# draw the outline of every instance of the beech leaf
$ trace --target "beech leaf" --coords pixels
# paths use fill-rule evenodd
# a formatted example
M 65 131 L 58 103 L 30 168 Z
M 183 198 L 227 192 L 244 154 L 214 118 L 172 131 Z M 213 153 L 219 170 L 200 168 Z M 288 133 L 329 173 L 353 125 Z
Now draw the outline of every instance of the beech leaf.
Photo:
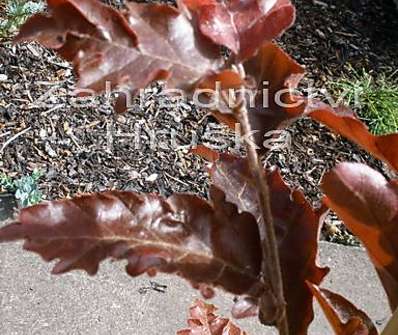
M 58 260 L 52 271 L 55 275 L 78 269 L 84 270 L 93 276 L 98 270 L 100 262 L 108 258 L 128 260 L 126 270 L 132 277 L 145 273 L 153 275 L 158 271 L 168 273 L 175 273 L 188 280 L 203 291 L 218 286 L 237 295 L 245 295 L 257 297 L 267 288 L 259 279 L 261 263 L 261 248 L 257 226 L 253 217 L 247 213 L 239 214 L 235 206 L 225 201 L 224 193 L 214 187 L 211 191 L 212 204 L 192 195 L 174 195 L 167 199 L 154 195 L 145 195 L 128 192 L 107 192 L 84 196 L 74 199 L 49 202 L 21 210 L 17 222 L 0 229 L 0 242 L 25 239 L 24 249 L 40 254 L 47 261 Z
M 325 289 L 319 288 L 318 286 L 308 283 L 311 290 L 316 298 L 336 335 L 378 335 L 378 332 L 375 326 L 369 317 L 361 310 L 356 307 L 349 301 L 340 295 Z
M 236 54 L 239 60 L 246 59 L 254 55 L 260 46 L 266 42 L 268 42 L 279 36 L 294 23 L 295 17 L 295 9 L 289 0 L 231 0 L 227 1 L 207 0 L 181 0 L 179 4 L 186 7 L 196 18 L 201 32 L 215 43 L 229 48 Z
M 218 68 L 222 63 L 218 47 L 198 33 L 187 18 L 174 7 L 162 4 L 146 4 L 128 3 L 129 12 L 122 13 L 96 0 L 48 0 L 49 15 L 37 14 L 28 20 L 22 27 L 16 41 L 37 41 L 47 47 L 55 50 L 65 59 L 72 62 L 79 79 L 77 87 L 92 89 L 96 92 L 104 91 L 107 84 L 114 88 L 119 84 L 133 91 L 145 87 L 151 82 L 157 80 L 167 80 L 170 87 L 189 91 L 200 77 Z
M 214 305 L 206 303 L 200 300 L 196 300 L 195 304 L 190 308 L 190 317 L 188 321 L 189 329 L 179 330 L 176 335 L 249 335 L 242 330 L 234 324 L 228 319 L 217 316 L 215 313 L 217 309 Z
M 314 211 L 301 192 L 296 190 L 293 191 L 285 184 L 278 170 L 265 171 L 270 189 L 272 211 L 277 237 L 283 278 L 285 298 L 287 302 L 287 312 L 290 331 L 291 335 L 307 334 L 307 329 L 313 319 L 313 296 L 307 285 L 306 281 L 319 285 L 328 272 L 328 268 L 321 268 L 317 266 L 318 240 L 320 224 L 323 220 L 323 216 L 319 213 Z M 246 159 L 222 153 L 218 155 L 208 148 L 200 147 L 196 152 L 205 157 L 215 159 L 210 169 L 210 173 L 213 184 L 226 194 L 226 200 L 236 205 L 241 212 L 250 212 L 258 221 L 262 219 L 257 199 L 257 185 L 251 173 Z
M 344 223 L 363 243 L 377 271 L 389 299 L 390 305 L 393 312 L 398 306 L 398 180 L 388 181 L 378 172 L 365 165 L 354 163 L 341 163 L 324 176 L 322 183 L 322 188 L 327 197 L 323 200 L 327 206 L 337 213 Z

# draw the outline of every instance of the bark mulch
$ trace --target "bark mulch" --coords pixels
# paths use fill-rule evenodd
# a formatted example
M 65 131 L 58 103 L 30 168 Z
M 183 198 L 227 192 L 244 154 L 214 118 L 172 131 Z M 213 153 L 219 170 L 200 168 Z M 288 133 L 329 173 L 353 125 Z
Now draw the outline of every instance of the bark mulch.
M 147 90 L 144 97 L 126 115 L 116 117 L 112 112 L 111 99 L 102 96 L 92 101 L 93 107 L 84 107 L 72 94 L 75 82 L 70 65 L 36 44 L 13 45 L 7 41 L 0 44 L 0 171 L 15 176 L 25 175 L 38 168 L 44 172 L 41 188 L 48 199 L 72 196 L 81 193 L 115 189 L 156 192 L 166 195 L 176 192 L 191 192 L 205 196 L 209 182 L 203 160 L 188 153 L 188 145 L 195 140 L 199 143 L 223 145 L 225 151 L 236 152 L 234 135 L 218 124 L 206 111 L 198 110 L 190 103 L 163 96 L 161 86 L 157 84 Z M 319 88 L 344 75 L 350 75 L 351 68 L 362 69 L 375 73 L 390 72 L 398 66 L 398 15 L 391 0 L 359 1 L 318 1 L 302 0 L 295 1 L 298 13 L 296 25 L 280 41 L 293 57 L 306 66 L 309 79 Z M 340 161 L 352 161 L 366 163 L 389 177 L 391 173 L 382 163 L 374 159 L 354 145 L 331 133 L 325 128 L 307 119 L 302 119 L 288 129 L 292 137 L 292 145 L 286 149 L 273 151 L 265 159 L 268 165 L 278 165 L 286 180 L 294 187 L 299 187 L 316 206 L 320 197 L 319 181 L 323 173 Z M 352 243 L 352 239 L 332 214 L 328 220 L 325 236 L 329 239 Z M 172 129 L 178 149 L 170 149 Z M 138 144 L 136 134 L 139 127 L 141 140 Z M 210 135 L 213 130 L 219 131 L 216 137 Z M 150 145 L 153 138 L 157 139 L 155 147 Z

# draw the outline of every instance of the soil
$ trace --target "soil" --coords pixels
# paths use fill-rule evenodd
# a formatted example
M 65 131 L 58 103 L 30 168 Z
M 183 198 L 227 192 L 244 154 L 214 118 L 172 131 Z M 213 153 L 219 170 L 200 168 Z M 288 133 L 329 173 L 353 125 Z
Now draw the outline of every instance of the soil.
M 363 69 L 375 75 L 394 72 L 398 69 L 398 12 L 393 0 L 325 0 L 321 1 L 315 0 L 296 0 L 297 18 L 294 27 L 286 32 L 281 39 L 281 45 L 301 64 L 305 65 L 308 73 L 306 78 L 313 79 L 317 88 L 328 87 L 327 83 L 343 76 L 351 77 L 353 70 L 359 71 Z
M 4 221 L 8 219 L 12 216 L 13 210 L 16 206 L 14 195 L 9 193 L 4 192 L 0 192 L 0 222 Z
M 45 173 L 40 187 L 48 199 L 69 197 L 82 193 L 114 189 L 154 192 L 169 195 L 174 192 L 189 192 L 206 196 L 209 182 L 204 161 L 188 152 L 188 145 L 196 138 L 198 143 L 224 145 L 224 150 L 236 153 L 234 134 L 216 122 L 206 111 L 198 110 L 189 102 L 176 100 L 162 95 L 161 84 L 154 84 L 126 115 L 116 117 L 112 111 L 112 99 L 102 96 L 92 101 L 92 107 L 84 107 L 72 94 L 75 82 L 71 66 L 35 43 L 16 45 L 3 41 L 0 46 L 0 171 L 13 176 L 25 175 L 38 168 Z M 317 88 L 328 87 L 330 82 L 363 68 L 374 74 L 389 73 L 398 68 L 398 15 L 392 0 L 319 1 L 302 0 L 295 1 L 297 8 L 297 24 L 280 39 L 281 45 L 297 60 L 306 67 L 308 74 L 306 83 L 312 81 Z M 288 148 L 274 151 L 264 158 L 268 165 L 278 165 L 287 182 L 294 187 L 300 188 L 315 206 L 319 205 L 320 196 L 319 181 L 323 173 L 342 160 L 366 163 L 389 178 L 392 174 L 383 164 L 347 141 L 331 133 L 325 128 L 307 119 L 302 119 L 287 129 L 292 137 L 292 145 Z M 350 244 L 354 241 L 332 214 L 326 223 L 325 238 Z M 174 130 L 178 149 L 170 150 L 170 130 Z M 141 143 L 137 144 L 133 135 L 139 126 L 141 133 Z M 155 147 L 150 147 L 153 136 L 160 140 Z M 219 133 L 216 139 L 209 134 L 216 129 Z

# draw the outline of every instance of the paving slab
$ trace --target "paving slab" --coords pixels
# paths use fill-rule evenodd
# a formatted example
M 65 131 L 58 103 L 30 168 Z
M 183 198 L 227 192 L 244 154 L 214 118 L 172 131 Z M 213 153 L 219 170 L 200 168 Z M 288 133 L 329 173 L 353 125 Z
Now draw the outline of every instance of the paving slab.
M 160 275 L 154 278 L 143 276 L 132 279 L 124 271 L 122 262 L 104 262 L 97 276 L 90 277 L 80 271 L 58 276 L 50 275 L 51 265 L 45 263 L 36 255 L 22 251 L 20 243 L 0 245 L 0 334 L 8 335 L 31 334 L 96 334 L 163 335 L 172 334 L 185 326 L 188 309 L 194 299 L 200 297 L 199 293 L 191 288 L 184 280 L 169 275 Z M 363 249 L 343 246 L 322 242 L 320 246 L 320 263 L 332 267 L 324 286 L 344 295 L 367 312 L 379 327 L 384 327 L 390 314 L 387 301 L 376 274 Z M 250 334 L 276 334 L 274 330 L 260 325 L 255 318 L 236 321 Z M 229 316 L 229 309 L 232 305 L 233 296 L 224 292 L 219 292 L 212 302 L 218 306 L 222 314 Z M 333 334 L 320 312 L 310 328 L 310 335 L 324 335 Z M 164 293 L 147 288 L 151 286 L 150 280 L 167 287 Z

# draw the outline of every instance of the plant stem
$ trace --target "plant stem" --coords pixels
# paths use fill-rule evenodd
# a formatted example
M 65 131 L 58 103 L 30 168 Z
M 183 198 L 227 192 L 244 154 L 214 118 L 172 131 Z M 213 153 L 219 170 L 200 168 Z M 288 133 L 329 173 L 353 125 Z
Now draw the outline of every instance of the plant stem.
M 264 276 L 269 276 L 269 280 L 276 300 L 277 309 L 276 318 L 277 327 L 279 331 L 280 335 L 288 335 L 289 333 L 286 310 L 286 304 L 283 291 L 283 281 L 279 256 L 279 253 L 271 207 L 269 186 L 261 163 L 257 153 L 256 148 L 252 134 L 252 130 L 249 121 L 245 94 L 243 93 L 245 89 L 242 87 L 240 91 L 239 107 L 236 111 L 238 121 L 240 122 L 242 134 L 246 140 L 245 143 L 250 168 L 258 186 L 258 202 L 261 212 L 262 217 L 258 220 L 258 224 L 263 251 L 262 272 Z M 264 311 L 266 302 L 261 298 L 260 309 Z

